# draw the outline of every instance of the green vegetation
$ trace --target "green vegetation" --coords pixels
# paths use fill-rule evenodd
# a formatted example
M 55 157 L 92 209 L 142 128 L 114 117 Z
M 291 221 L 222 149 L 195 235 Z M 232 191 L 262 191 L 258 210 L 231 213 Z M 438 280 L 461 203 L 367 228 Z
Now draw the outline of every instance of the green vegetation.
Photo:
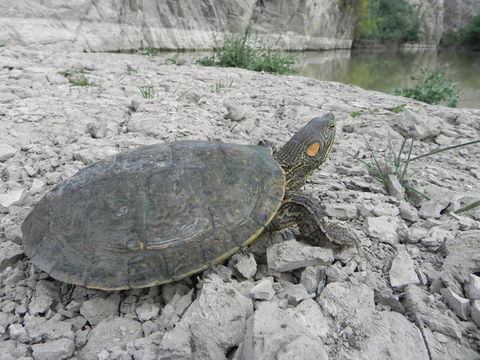
M 454 33 L 446 34 L 442 40 L 442 44 L 446 46 L 459 46 L 476 47 L 480 46 L 480 13 L 471 19 L 467 26 Z
M 149 99 L 154 98 L 155 92 L 154 88 L 151 84 L 150 86 L 145 86 L 139 87 L 139 90 L 143 98 L 147 98 Z
M 138 68 L 139 67 L 135 68 L 131 65 L 127 63 L 126 62 L 125 66 L 127 73 L 131 75 L 134 74 L 135 74 L 138 72 Z
M 359 0 L 358 5 L 358 9 L 359 19 L 356 27 L 355 38 L 382 41 L 417 42 L 419 39 L 419 32 L 420 22 L 414 14 L 412 6 L 405 0 Z
M 78 70 L 71 69 L 62 71 L 60 71 L 57 73 L 67 78 L 69 82 L 70 83 L 75 86 L 94 86 L 95 84 L 88 79 L 84 74 L 88 73 L 88 70 L 86 68 L 82 68 Z
M 403 96 L 411 98 L 431 104 L 438 104 L 444 102 L 450 107 L 456 107 L 459 97 L 459 90 L 457 85 L 455 82 L 451 82 L 447 85 L 444 83 L 447 81 L 443 72 L 429 72 L 425 69 L 421 69 L 421 76 L 419 77 L 412 76 L 411 79 L 417 82 L 414 88 L 401 88 L 393 89 L 392 92 L 395 95 Z
M 222 43 L 215 47 L 213 55 L 198 60 L 197 63 L 206 66 L 213 66 L 234 67 L 243 68 L 256 71 L 262 71 L 279 74 L 286 74 L 295 72 L 291 67 L 296 62 L 296 56 L 292 55 L 282 56 L 280 51 L 261 45 L 253 45 L 254 42 L 251 37 L 251 28 L 247 27 L 246 31 L 242 35 L 238 34 L 232 34 L 226 35 Z
M 157 49 L 153 48 L 142 48 L 144 49 L 140 49 L 136 52 L 141 55 L 154 56 L 158 55 L 159 51 Z
M 179 66 L 187 64 L 187 61 L 185 59 L 181 58 L 175 58 L 171 57 L 166 60 L 167 64 L 172 65 L 177 65 Z
M 410 163 L 439 153 L 464 147 L 480 143 L 480 140 L 473 141 L 442 148 L 417 156 L 412 156 L 414 142 L 413 138 L 404 138 L 399 150 L 395 149 L 390 135 L 388 141 L 388 152 L 383 153 L 383 161 L 380 161 L 378 156 L 379 151 L 373 148 L 366 138 L 364 138 L 366 147 L 373 161 L 366 161 L 353 154 L 347 152 L 347 154 L 368 167 L 370 169 L 374 169 L 377 176 L 387 192 L 389 192 L 388 179 L 388 174 L 393 173 L 403 187 L 407 190 L 407 194 L 415 194 L 429 200 L 428 196 L 408 185 L 407 176 L 408 167 Z M 460 213 L 474 208 L 480 205 L 479 200 L 456 211 L 455 213 Z
M 229 80 L 227 76 L 225 82 L 224 82 L 220 80 L 216 81 L 215 88 L 216 92 L 217 91 L 224 88 L 232 88 L 233 86 L 233 80 Z

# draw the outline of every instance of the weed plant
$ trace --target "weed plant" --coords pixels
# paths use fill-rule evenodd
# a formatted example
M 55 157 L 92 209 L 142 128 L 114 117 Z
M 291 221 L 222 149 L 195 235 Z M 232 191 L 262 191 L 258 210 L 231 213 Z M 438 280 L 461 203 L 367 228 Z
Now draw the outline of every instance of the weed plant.
M 450 107 L 456 107 L 459 96 L 459 90 L 456 82 L 451 82 L 447 85 L 445 75 L 443 72 L 430 72 L 425 69 L 421 69 L 421 76 L 419 77 L 412 76 L 411 79 L 417 82 L 413 88 L 397 88 L 392 90 L 392 94 L 407 97 L 431 104 L 438 104 L 444 102 Z
M 226 36 L 221 44 L 215 47 L 213 55 L 198 60 L 197 63 L 207 66 L 237 67 L 257 71 L 263 71 L 278 74 L 282 74 L 295 73 L 291 66 L 296 62 L 296 55 L 291 55 L 283 56 L 280 51 L 264 45 L 253 40 L 251 36 L 251 28 L 249 25 L 243 34 L 231 34 Z
M 139 90 L 143 98 L 149 99 L 154 98 L 155 94 L 155 92 L 154 87 L 150 85 L 151 86 L 143 86 L 139 87 Z

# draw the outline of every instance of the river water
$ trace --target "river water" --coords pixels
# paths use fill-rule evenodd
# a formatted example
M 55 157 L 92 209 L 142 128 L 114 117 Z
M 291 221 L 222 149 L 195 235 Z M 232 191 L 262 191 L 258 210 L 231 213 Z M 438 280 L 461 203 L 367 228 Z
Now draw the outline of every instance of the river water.
M 355 50 L 342 50 L 315 52 L 304 52 L 299 55 L 296 67 L 300 75 L 321 80 L 335 81 L 359 86 L 366 89 L 390 93 L 393 88 L 412 86 L 415 82 L 410 79 L 412 75 L 419 75 L 421 69 L 444 71 L 448 80 L 457 82 L 460 92 L 458 107 L 480 108 L 480 52 L 453 49 L 445 50 L 428 49 L 418 50 L 403 50 L 390 51 L 370 49 L 357 49 Z

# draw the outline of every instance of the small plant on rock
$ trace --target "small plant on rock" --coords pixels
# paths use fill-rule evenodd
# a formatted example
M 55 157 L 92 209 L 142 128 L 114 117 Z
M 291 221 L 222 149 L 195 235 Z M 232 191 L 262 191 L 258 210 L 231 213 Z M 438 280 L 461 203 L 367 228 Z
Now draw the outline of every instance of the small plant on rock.
M 444 102 L 450 107 L 456 107 L 459 96 L 459 90 L 455 81 L 445 85 L 446 80 L 444 72 L 429 72 L 425 69 L 421 69 L 421 76 L 419 77 L 412 76 L 411 79 L 417 82 L 413 88 L 401 88 L 393 89 L 392 94 L 407 97 L 431 104 L 438 104 Z
M 155 92 L 154 88 L 151 84 L 150 86 L 143 86 L 139 87 L 139 90 L 143 98 L 147 98 L 149 99 L 154 98 Z

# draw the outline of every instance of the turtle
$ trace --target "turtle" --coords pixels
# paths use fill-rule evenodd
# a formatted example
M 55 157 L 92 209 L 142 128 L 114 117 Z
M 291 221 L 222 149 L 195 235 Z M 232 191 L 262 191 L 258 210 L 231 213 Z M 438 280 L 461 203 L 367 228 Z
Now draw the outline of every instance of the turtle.
M 335 118 L 331 112 L 319 117 L 315 117 L 297 132 L 278 151 L 264 145 L 241 145 L 204 141 L 177 141 L 155 144 L 115 154 L 86 167 L 57 185 L 44 195 L 27 216 L 22 225 L 24 251 L 33 264 L 57 280 L 90 288 L 106 290 L 119 290 L 160 285 L 186 278 L 226 259 L 236 252 L 256 241 L 265 230 L 272 231 L 282 229 L 296 224 L 339 245 L 352 246 L 355 240 L 342 227 L 329 227 L 325 221 L 321 202 L 300 190 L 310 175 L 324 162 L 332 147 L 335 135 Z

